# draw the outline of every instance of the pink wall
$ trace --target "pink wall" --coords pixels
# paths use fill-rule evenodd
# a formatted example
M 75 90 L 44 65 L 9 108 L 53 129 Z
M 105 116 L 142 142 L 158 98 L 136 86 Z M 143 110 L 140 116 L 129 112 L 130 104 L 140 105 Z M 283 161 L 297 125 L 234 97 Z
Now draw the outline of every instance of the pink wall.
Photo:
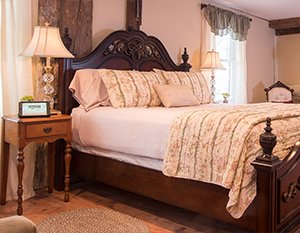
M 190 62 L 194 69 L 199 68 L 200 64 L 201 11 L 200 4 L 205 1 L 197 0 L 144 0 L 143 5 L 142 25 L 140 29 L 148 34 L 156 36 L 164 43 L 172 58 L 175 62 L 180 63 L 180 59 L 183 48 L 187 46 L 190 57 Z M 274 31 L 268 27 L 268 22 L 252 17 L 253 21 L 252 20 L 247 43 L 248 94 L 248 102 L 259 102 L 265 100 L 263 88 L 268 86 L 274 81 Z M 94 0 L 93 29 L 93 43 L 94 47 L 107 35 L 114 30 L 125 29 L 126 0 Z
M 275 65 L 274 60 L 275 48 L 274 50 L 275 30 L 268 28 L 268 22 L 263 20 L 257 19 L 252 17 L 253 21 L 251 22 L 251 26 L 248 33 L 247 46 L 247 69 L 248 79 L 247 83 L 248 89 L 248 102 L 258 102 L 265 101 L 265 95 L 264 88 L 270 86 L 274 82 L 275 78 Z

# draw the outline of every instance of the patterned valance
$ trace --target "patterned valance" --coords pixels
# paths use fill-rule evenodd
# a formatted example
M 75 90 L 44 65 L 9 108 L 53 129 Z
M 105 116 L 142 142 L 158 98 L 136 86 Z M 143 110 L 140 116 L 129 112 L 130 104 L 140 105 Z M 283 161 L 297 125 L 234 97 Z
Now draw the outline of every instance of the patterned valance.
M 230 34 L 232 38 L 232 39 L 242 41 L 246 40 L 247 36 L 248 29 L 250 28 L 250 23 L 251 19 L 246 16 L 242 15 L 239 15 L 227 10 L 216 7 L 208 4 L 204 9 L 203 7 L 204 15 L 208 23 L 211 27 L 211 32 L 212 32 L 216 35 L 222 36 L 225 35 Z

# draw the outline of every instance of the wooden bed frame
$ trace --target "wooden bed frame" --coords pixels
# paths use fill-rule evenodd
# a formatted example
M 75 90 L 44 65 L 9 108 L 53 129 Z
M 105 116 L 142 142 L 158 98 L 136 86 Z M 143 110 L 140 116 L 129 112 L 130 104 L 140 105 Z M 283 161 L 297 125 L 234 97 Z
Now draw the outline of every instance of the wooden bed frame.
M 148 197 L 183 208 L 250 230 L 258 232 L 283 232 L 293 230 L 300 226 L 300 145 L 296 144 L 294 149 L 284 161 L 280 161 L 277 157 L 272 155 L 272 150 L 276 143 L 270 127 L 270 121 L 268 121 L 265 133 L 259 139 L 264 152 L 251 164 L 257 169 L 257 196 L 240 219 L 234 219 L 225 209 L 228 198 L 228 190 L 216 185 L 184 179 L 173 178 L 164 176 L 161 172 L 117 161 L 107 158 L 87 154 L 74 150 L 72 151 L 71 176 L 79 176 L 101 182 Z M 145 34 L 141 31 L 116 31 L 106 37 L 92 53 L 85 58 L 77 59 L 65 59 L 60 61 L 59 79 L 58 107 L 63 113 L 70 114 L 73 107 L 78 106 L 68 88 L 76 70 L 86 68 L 134 69 L 147 71 L 157 68 L 168 70 L 182 70 L 187 71 L 191 68 L 187 62 L 188 56 L 184 50 L 182 65 L 177 66 L 171 59 L 162 43 L 156 38 Z M 57 145 L 56 187 L 61 188 L 63 179 L 64 169 L 61 153 L 61 146 Z M 63 41 L 68 41 L 65 35 Z

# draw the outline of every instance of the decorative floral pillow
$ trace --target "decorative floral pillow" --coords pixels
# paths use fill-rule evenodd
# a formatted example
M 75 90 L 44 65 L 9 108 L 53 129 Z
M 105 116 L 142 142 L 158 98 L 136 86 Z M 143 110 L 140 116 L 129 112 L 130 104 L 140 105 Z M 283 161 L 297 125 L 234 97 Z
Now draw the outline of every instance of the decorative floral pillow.
M 131 71 L 113 70 L 104 69 L 99 71 L 101 75 L 103 81 L 106 87 L 108 92 L 109 98 L 113 107 L 119 108 L 126 107 L 144 107 L 151 106 L 149 107 L 160 106 L 161 102 L 153 87 L 154 84 L 166 84 L 165 79 L 154 72 Z
M 180 85 L 184 85 L 190 87 L 193 91 L 194 95 L 196 96 L 200 103 L 201 104 L 210 103 L 211 99 L 211 97 L 207 82 L 206 80 L 200 72 L 195 71 L 187 72 L 173 71 L 169 71 L 155 70 L 156 73 L 160 74 L 167 82 L 167 84 Z

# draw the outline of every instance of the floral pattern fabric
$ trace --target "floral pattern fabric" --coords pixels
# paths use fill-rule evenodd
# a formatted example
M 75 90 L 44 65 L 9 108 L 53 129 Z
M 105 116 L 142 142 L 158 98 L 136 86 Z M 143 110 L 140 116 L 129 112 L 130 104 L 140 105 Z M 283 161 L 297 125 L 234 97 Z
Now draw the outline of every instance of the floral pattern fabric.
M 211 183 L 217 184 L 229 189 L 229 200 L 227 204 L 227 211 L 235 218 L 240 218 L 246 209 L 250 205 L 256 194 L 256 173 L 254 167 L 250 164 L 257 156 L 261 154 L 261 148 L 259 144 L 259 135 L 264 132 L 265 122 L 267 117 L 271 117 L 273 131 L 277 136 L 277 144 L 274 150 L 274 155 L 278 155 L 281 160 L 286 156 L 294 145 L 300 138 L 300 105 L 294 104 L 285 104 L 263 103 L 261 104 L 254 104 L 234 106 L 229 108 L 222 108 L 214 109 L 204 108 L 187 111 L 176 118 L 171 126 L 169 139 L 164 159 L 163 173 L 168 176 L 191 179 Z
M 179 85 L 185 85 L 191 88 L 192 88 L 194 94 L 197 98 L 199 100 L 200 104 L 210 103 L 211 99 L 211 97 L 206 79 L 203 76 L 200 72 L 196 72 L 190 71 L 192 72 L 169 71 L 155 70 L 155 71 L 166 79 L 168 84 Z
M 166 80 L 162 77 L 160 77 L 154 72 L 129 71 L 113 70 L 108 70 L 104 69 L 99 71 L 108 92 L 109 98 L 113 107 L 119 108 L 126 107 L 148 107 L 160 106 L 161 102 L 155 91 L 153 87 L 154 84 L 166 84 Z

